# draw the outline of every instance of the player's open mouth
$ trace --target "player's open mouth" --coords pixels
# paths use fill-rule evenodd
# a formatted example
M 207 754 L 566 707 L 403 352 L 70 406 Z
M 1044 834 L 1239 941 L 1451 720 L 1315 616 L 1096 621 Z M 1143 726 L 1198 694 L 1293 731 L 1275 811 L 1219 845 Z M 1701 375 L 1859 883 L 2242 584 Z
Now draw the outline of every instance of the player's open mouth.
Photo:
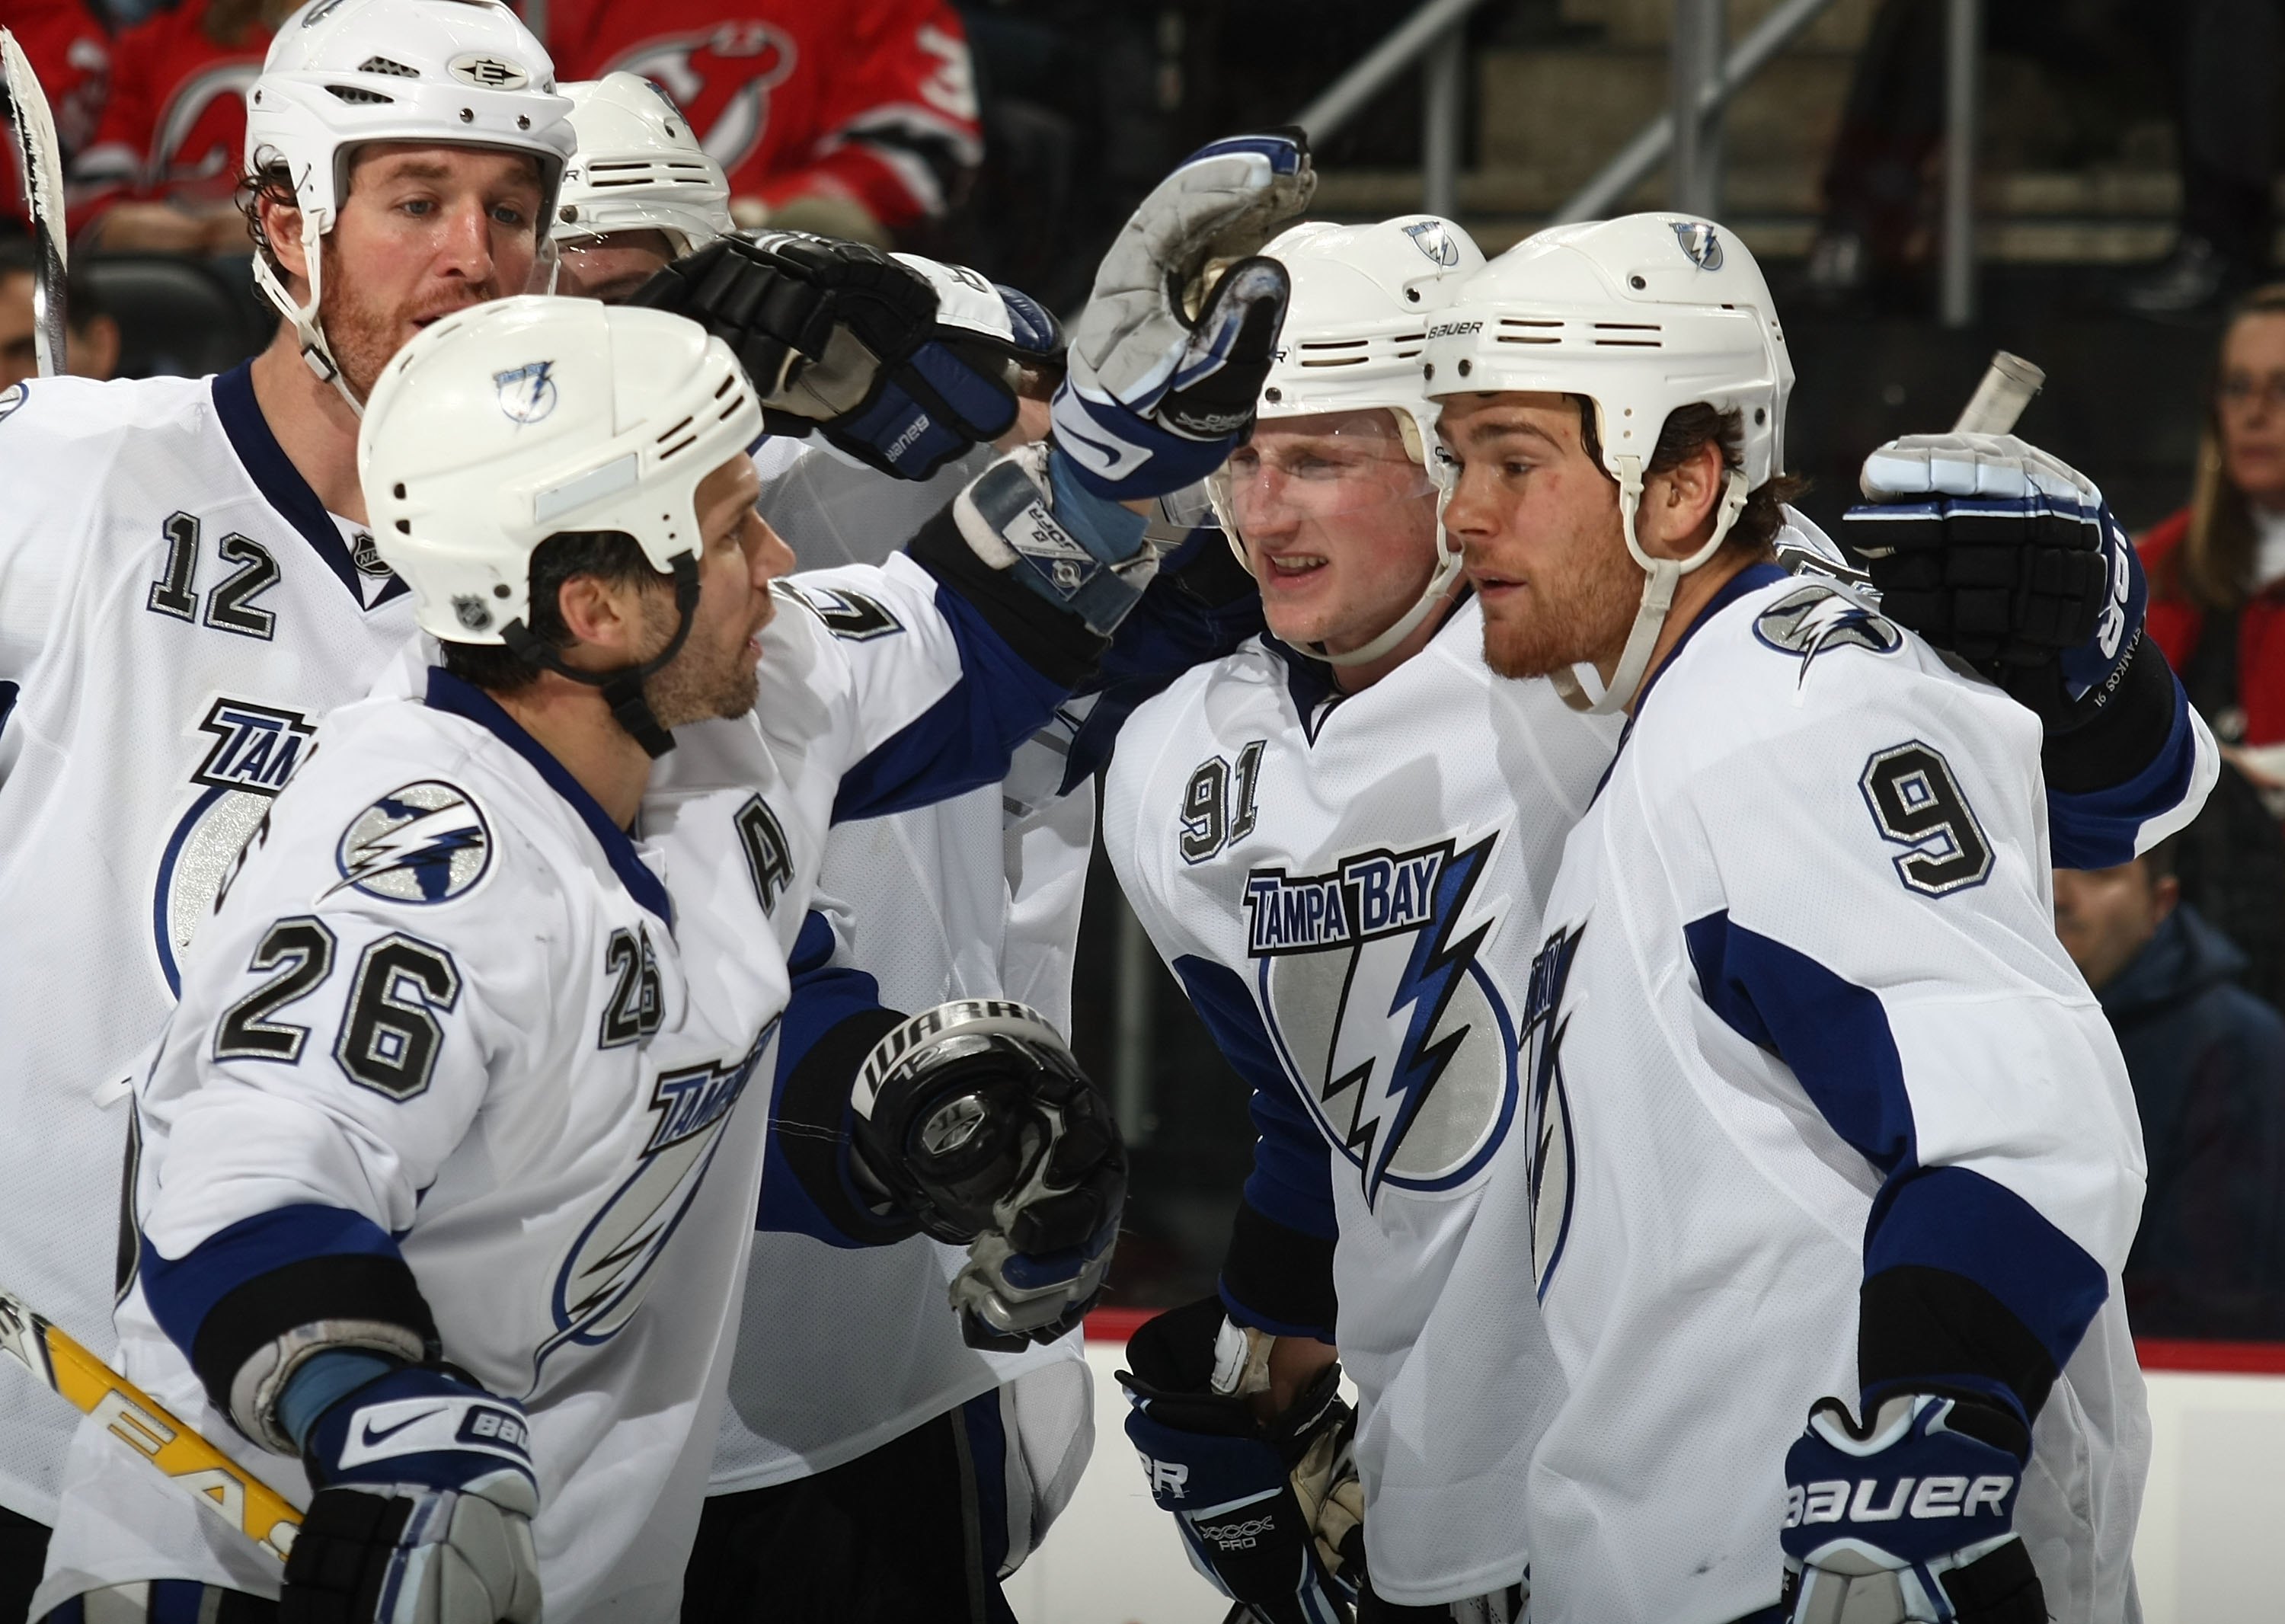
M 1264 554 L 1264 561 L 1273 577 L 1287 578 L 1307 575 L 1323 567 L 1327 561 L 1321 555 L 1294 554 Z

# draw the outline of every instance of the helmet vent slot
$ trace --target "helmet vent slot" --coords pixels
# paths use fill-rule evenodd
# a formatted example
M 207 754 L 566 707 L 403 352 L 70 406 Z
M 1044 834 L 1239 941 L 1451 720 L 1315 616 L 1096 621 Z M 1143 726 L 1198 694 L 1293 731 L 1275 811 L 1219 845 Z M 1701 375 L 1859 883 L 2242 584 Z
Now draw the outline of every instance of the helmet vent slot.
M 656 443 L 662 445 L 689 428 L 695 419 L 691 416 L 687 416 L 675 425 L 657 436 Z M 663 454 L 672 454 L 671 451 Z
M 354 105 L 393 105 L 397 98 L 388 95 L 358 87 L 336 84 L 330 84 L 326 87 L 332 95 L 342 101 Z
M 1360 355 L 1331 357 L 1304 359 L 1299 364 L 1305 368 L 1329 368 L 1366 364 L 1370 357 Z
M 380 55 L 373 55 L 359 64 L 357 71 L 415 80 L 421 76 L 418 69 Z

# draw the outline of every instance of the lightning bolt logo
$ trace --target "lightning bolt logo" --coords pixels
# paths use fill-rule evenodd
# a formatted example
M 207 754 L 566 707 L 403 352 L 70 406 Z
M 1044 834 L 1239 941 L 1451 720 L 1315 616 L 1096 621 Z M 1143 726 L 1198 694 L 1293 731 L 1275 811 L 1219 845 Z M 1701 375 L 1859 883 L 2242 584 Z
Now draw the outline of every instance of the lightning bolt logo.
M 1892 623 L 1851 595 L 1825 582 L 1807 582 L 1776 600 L 1755 619 L 1755 637 L 1766 646 L 1800 658 L 1802 663 L 1798 680 L 1804 680 L 1810 663 L 1829 647 L 1859 647 L 1881 655 L 1894 653 L 1903 646 L 1903 635 Z
M 1411 851 L 1375 851 L 1344 859 L 1331 875 L 1292 876 L 1275 869 L 1250 875 L 1247 903 L 1264 1011 L 1283 1055 L 1327 1135 L 1359 1169 L 1368 1204 L 1392 1181 L 1411 1189 L 1449 1189 L 1474 1175 L 1503 1136 L 1516 1103 L 1514 1054 L 1504 1004 L 1479 958 L 1498 923 L 1496 916 L 1472 918 L 1470 905 L 1488 868 L 1497 837 L 1491 834 L 1464 848 L 1449 840 Z
M 499 403 L 504 413 L 519 425 L 536 423 L 551 414 L 559 399 L 559 391 L 552 377 L 553 360 L 534 362 L 493 373 Z
M 488 873 L 491 846 L 487 823 L 476 804 L 455 787 L 439 781 L 423 781 L 404 786 L 374 802 L 351 822 L 337 849 L 337 868 L 342 877 L 325 895 L 349 887 L 383 899 L 425 905 L 443 903 L 468 894 Z

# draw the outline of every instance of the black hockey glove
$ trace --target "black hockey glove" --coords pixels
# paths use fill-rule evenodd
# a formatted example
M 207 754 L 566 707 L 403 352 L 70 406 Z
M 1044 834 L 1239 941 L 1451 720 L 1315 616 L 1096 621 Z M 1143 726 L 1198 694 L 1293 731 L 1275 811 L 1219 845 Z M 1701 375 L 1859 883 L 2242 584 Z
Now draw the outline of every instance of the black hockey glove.
M 1193 1565 L 1222 1593 L 1249 1607 L 1261 1624 L 1306 1624 L 1347 1616 L 1362 1568 L 1362 1494 L 1348 1454 L 1356 1416 L 1338 1393 L 1339 1366 L 1330 1364 L 1274 1423 L 1260 1421 L 1245 1394 L 1266 1390 L 1266 1338 L 1230 1323 L 1217 1297 L 1157 1315 L 1135 1334 L 1126 1350 L 1133 1369 L 1118 1373 L 1132 1407 L 1126 1430 L 1142 1458 L 1155 1502 L 1174 1516 Z
M 2050 735 L 2071 732 L 2096 719 L 2121 693 L 2142 634 L 2147 588 L 2135 552 L 2092 481 L 2014 435 L 1946 434 L 1904 436 L 1880 447 L 1865 463 L 1860 485 L 1867 502 L 1846 514 L 1844 537 L 1880 590 L 1881 612 L 1974 666 L 2041 717 Z
M 452 1372 L 428 1367 L 403 1367 L 354 1391 L 322 1412 L 302 1443 L 303 1459 L 314 1493 L 286 1564 L 279 1624 L 538 1624 L 541 1614 L 539 1581 L 530 1523 L 539 1505 L 523 1410 Z
M 972 271 L 839 240 L 788 231 L 723 239 L 658 272 L 631 301 L 695 319 L 734 349 L 760 393 L 770 433 L 801 435 L 817 428 L 832 444 L 884 473 L 908 479 L 923 479 L 970 447 L 1007 432 L 1017 417 L 1016 371 L 1020 365 L 1061 366 L 1064 336 L 1053 318 L 1027 295 L 993 285 Z
M 857 1168 L 936 1239 L 970 1247 L 970 1260 L 952 1283 L 950 1297 L 970 1345 L 1007 1350 L 1056 1340 L 1078 1324 L 1104 1285 L 1127 1189 L 1127 1154 L 1111 1110 L 1042 1016 L 1012 1000 L 953 1001 L 920 1013 L 883 1036 L 863 1063 L 855 1086 L 852 1151 Z
M 1786 1459 L 1787 1509 L 1781 1539 L 1786 1571 L 1783 1611 L 1790 1624 L 1910 1624 L 1916 1620 L 1956 1620 L 1958 1624 L 2046 1624 L 2047 1614 L 2039 1580 L 2011 1521 L 2030 1447 L 2030 1429 L 2017 1411 L 1998 1400 L 1962 1395 L 1899 1393 L 1883 1399 L 1861 1427 L 1839 1399 L 1820 1400 Z

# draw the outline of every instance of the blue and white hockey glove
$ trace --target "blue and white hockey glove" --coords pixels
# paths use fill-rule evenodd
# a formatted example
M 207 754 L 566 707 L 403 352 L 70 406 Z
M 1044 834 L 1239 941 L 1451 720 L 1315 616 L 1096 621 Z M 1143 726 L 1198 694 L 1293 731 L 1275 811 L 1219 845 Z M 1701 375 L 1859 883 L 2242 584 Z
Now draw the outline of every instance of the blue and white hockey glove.
M 2011 1520 L 2030 1447 L 2030 1431 L 2016 1411 L 1997 1401 L 1964 1396 L 1904 1393 L 1888 1396 L 1861 1429 L 1839 1399 L 1820 1400 L 1786 1459 L 1787 1510 L 1781 1539 L 1786 1572 L 1785 1612 L 1793 1624 L 2044 1624 L 2047 1617 L 2040 1582 Z
M 1268 1424 L 1258 1420 L 1246 1393 L 1266 1390 L 1266 1342 L 1229 1322 L 1219 1298 L 1208 1298 L 1157 1316 L 1141 1327 L 1127 1345 L 1131 1370 L 1118 1373 L 1133 1408 L 1126 1424 L 1158 1506 L 1174 1516 L 1194 1568 L 1264 1624 L 1335 1624 L 1347 1618 L 1362 1566 L 1362 1495 L 1348 1455 L 1355 1414 L 1338 1394 L 1339 1366 L 1329 1364 L 1284 1413 Z
M 1072 337 L 1066 377 L 1052 404 L 1054 441 L 1078 466 L 1080 480 L 1097 495 L 1120 500 L 1163 495 L 1192 484 L 1215 470 L 1250 431 L 1258 396 L 1272 362 L 1291 291 L 1284 267 L 1259 255 L 1260 247 L 1305 208 L 1315 184 L 1308 153 L 1298 131 L 1233 137 L 1212 143 L 1187 159 L 1146 198 L 1107 252 Z
M 538 1624 L 542 1603 L 530 1522 L 539 1506 L 522 1408 L 437 1368 L 407 1366 L 359 1386 L 322 1411 L 301 1440 L 314 1496 L 286 1564 L 279 1624 Z
M 2121 690 L 2142 636 L 2148 587 L 2133 548 L 2093 483 L 2071 467 L 2013 435 L 1944 434 L 1904 436 L 1882 445 L 1865 463 L 1860 482 L 1866 502 L 1846 514 L 1844 538 L 1865 563 L 1887 615 L 1971 663 L 2042 718 L 2050 734 L 2070 732 L 2097 718 Z
M 815 427 L 833 445 L 885 473 L 906 479 L 923 479 L 975 444 L 996 438 L 1013 426 L 1017 413 L 1017 372 L 1022 365 L 1061 366 L 1064 345 L 1060 326 L 1036 301 L 962 267 L 800 232 L 767 231 L 718 240 L 660 271 L 631 302 L 685 315 L 729 343 L 758 388 L 770 432 L 800 435 Z
M 1105 1284 L 1126 1192 L 1128 1162 L 1114 1117 L 1049 1023 L 1025 1005 L 1007 1000 L 967 999 L 924 1010 L 885 1033 L 862 1063 L 853 1087 L 855 1167 L 933 1237 L 969 1247 L 970 1259 L 952 1282 L 950 1296 L 969 1345 L 1005 1351 L 1056 1340 L 1077 1325 Z

